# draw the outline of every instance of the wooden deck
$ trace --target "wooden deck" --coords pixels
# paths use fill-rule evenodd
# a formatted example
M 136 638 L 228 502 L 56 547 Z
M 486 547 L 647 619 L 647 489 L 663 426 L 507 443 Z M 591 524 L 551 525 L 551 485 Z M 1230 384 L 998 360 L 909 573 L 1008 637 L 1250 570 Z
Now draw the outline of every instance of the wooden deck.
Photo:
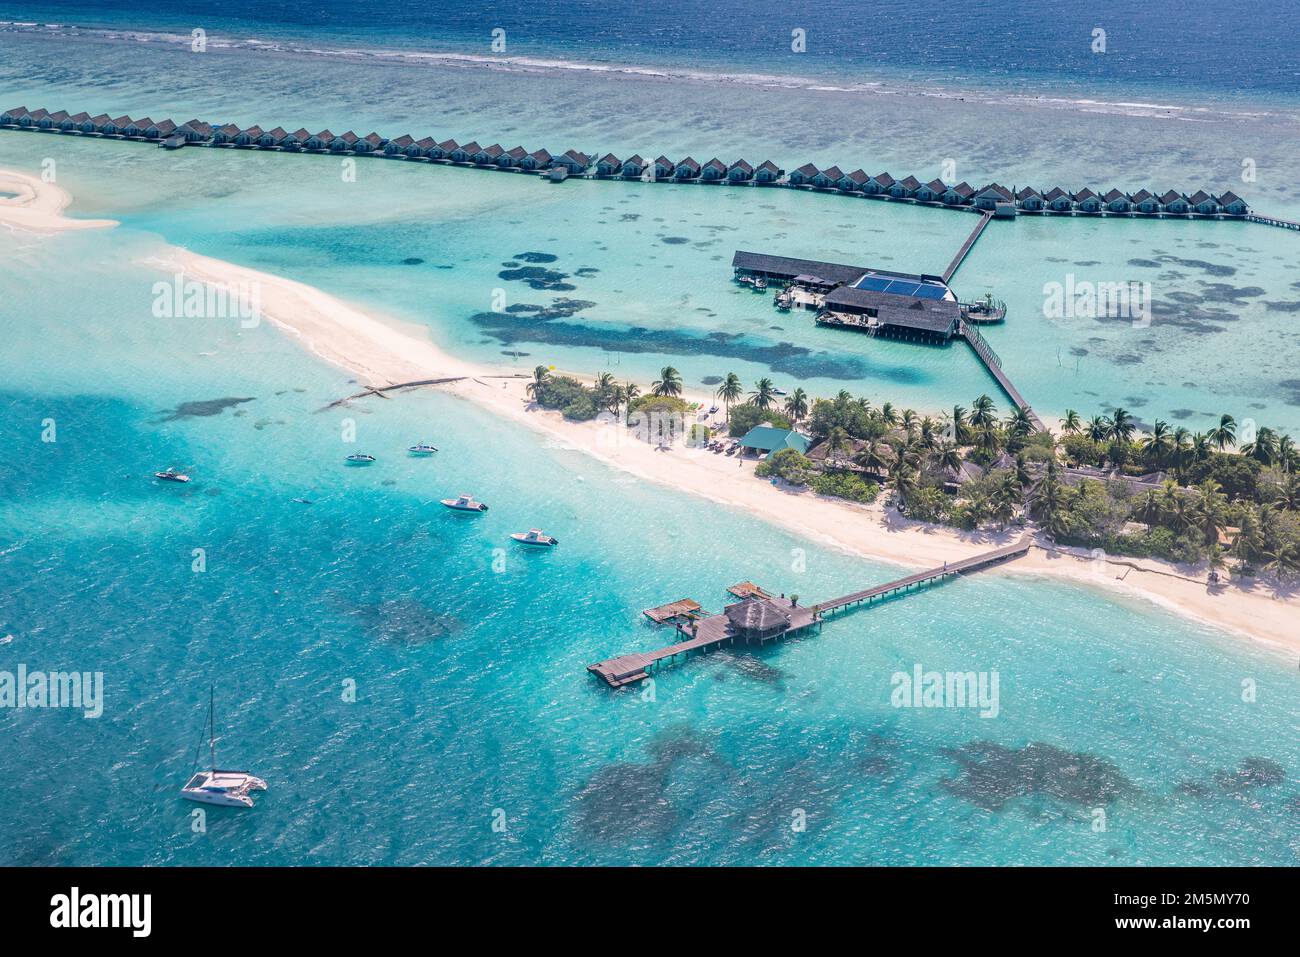
M 809 606 L 792 606 L 788 599 L 774 598 L 792 615 L 791 627 L 777 638 L 805 631 L 821 624 L 824 614 L 845 609 L 953 576 L 980 570 L 1025 555 L 1030 547 L 1030 539 L 1027 534 L 1019 542 L 870 588 Z M 651 669 L 696 651 L 708 651 L 736 641 L 726 614 L 718 614 L 696 620 L 689 626 L 677 628 L 683 641 L 652 651 L 626 654 L 589 665 L 587 670 L 603 679 L 610 687 L 619 688 L 649 678 Z M 756 593 L 766 594 L 756 586 Z
M 993 217 L 993 212 L 987 210 L 981 214 L 981 218 L 942 274 L 942 278 L 945 284 L 949 283 L 952 277 L 960 266 Z
M 1002 368 L 1001 361 L 975 326 L 963 320 L 958 324 L 958 337 L 966 341 L 1005 394 L 1017 408 L 1025 411 L 1036 429 L 1042 432 L 1046 428 L 1044 424 L 1011 381 Z
M 757 585 L 749 581 L 745 581 L 728 587 L 727 591 L 738 599 L 743 599 L 751 597 L 770 598 L 770 594 Z
M 661 624 L 676 620 L 687 620 L 701 611 L 701 605 L 693 599 L 685 598 L 656 607 L 645 609 L 643 614 L 657 624 Z

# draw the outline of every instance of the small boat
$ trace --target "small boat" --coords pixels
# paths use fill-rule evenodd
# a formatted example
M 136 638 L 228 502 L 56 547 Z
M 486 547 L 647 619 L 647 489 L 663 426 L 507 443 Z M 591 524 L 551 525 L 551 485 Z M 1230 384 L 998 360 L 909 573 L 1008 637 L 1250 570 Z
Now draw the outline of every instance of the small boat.
M 407 448 L 408 452 L 413 455 L 421 456 L 430 455 L 438 451 L 437 447 L 427 443 L 421 443 Z
M 191 480 L 189 476 L 179 472 L 172 468 L 154 473 L 155 478 L 164 481 L 168 481 L 182 483 L 187 483 Z
M 521 544 L 532 546 L 545 547 L 552 547 L 559 544 L 558 540 L 551 536 L 543 534 L 541 530 L 534 528 L 525 533 L 512 533 L 510 537 Z
M 768 287 L 767 279 L 759 277 L 761 278 L 756 279 L 754 283 L 754 289 L 757 291 L 765 291 Z
M 740 284 L 753 286 L 756 280 L 752 277 L 746 276 L 740 276 L 735 280 Z
M 442 499 L 441 502 L 444 506 L 454 510 L 472 512 L 487 512 L 488 506 L 473 499 L 472 495 L 463 493 L 455 498 Z
M 196 772 L 181 790 L 180 795 L 183 799 L 211 805 L 253 808 L 254 804 L 249 792 L 268 789 L 266 782 L 244 771 L 221 770 L 216 767 L 214 740 L 215 736 L 214 695 L 210 689 L 209 730 L 210 756 L 210 769 Z
M 374 456 L 361 452 L 357 452 L 347 456 L 346 460 L 349 464 L 358 465 L 369 465 L 377 460 Z

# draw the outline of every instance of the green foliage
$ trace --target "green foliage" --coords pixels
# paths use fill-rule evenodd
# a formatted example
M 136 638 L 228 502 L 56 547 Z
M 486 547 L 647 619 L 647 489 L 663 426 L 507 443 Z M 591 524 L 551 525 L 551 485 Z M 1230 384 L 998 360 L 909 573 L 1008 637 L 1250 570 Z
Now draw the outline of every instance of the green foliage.
M 817 494 L 845 499 L 865 504 L 873 502 L 879 494 L 881 488 L 874 483 L 868 482 L 854 473 L 841 472 L 816 474 L 811 480 L 811 487 Z
M 779 428 L 787 429 L 791 427 L 790 420 L 775 411 L 769 410 L 765 411 L 749 404 L 743 404 L 732 408 L 729 415 L 729 432 L 732 437 L 739 437 L 745 435 L 749 430 L 758 425 L 767 423 Z
M 533 392 L 534 398 L 543 408 L 560 410 L 566 419 L 577 421 L 583 421 L 595 418 L 599 411 L 593 391 L 572 377 L 564 376 L 548 376 L 541 382 L 536 384 Z
M 940 489 L 930 486 L 917 488 L 907 500 L 907 517 L 920 521 L 938 524 L 948 524 L 953 507 L 953 500 Z
M 759 477 L 776 477 L 795 485 L 807 484 L 808 480 L 814 473 L 813 463 L 797 450 L 789 448 L 777 451 L 760 462 L 755 469 L 755 475 Z
M 646 394 L 635 398 L 626 406 L 630 419 L 635 412 L 642 412 L 648 414 L 674 414 L 685 416 L 691 411 L 691 404 L 677 396 L 660 396 L 652 394 Z
M 1192 466 L 1185 475 L 1190 484 L 1199 484 L 1208 479 L 1214 479 L 1230 499 L 1244 498 L 1255 499 L 1258 491 L 1258 477 L 1265 468 L 1261 463 L 1237 454 L 1214 453 L 1204 460 Z

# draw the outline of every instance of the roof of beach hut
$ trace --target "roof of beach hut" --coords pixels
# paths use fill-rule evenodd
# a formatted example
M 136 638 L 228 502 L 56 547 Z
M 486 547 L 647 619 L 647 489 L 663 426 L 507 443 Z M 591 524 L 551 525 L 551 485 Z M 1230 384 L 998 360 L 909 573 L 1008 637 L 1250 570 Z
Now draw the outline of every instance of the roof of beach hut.
M 42 119 L 49 115 L 48 110 L 41 108 L 36 110 L 32 111 L 27 114 L 34 121 Z
M 27 108 L 23 106 L 18 107 L 7 110 L 0 115 L 7 116 L 14 118 L 19 118 L 27 114 Z
M 572 149 L 567 151 L 563 154 L 564 158 L 568 159 L 585 168 L 591 164 L 591 158 L 586 154 Z
M 500 156 L 505 152 L 503 147 L 498 144 L 493 144 L 480 150 L 478 154 L 483 154 L 494 159 Z
M 100 114 L 100 115 L 93 117 L 91 121 L 97 125 L 102 125 L 111 122 L 111 120 L 108 114 Z
M 1081 190 L 1073 194 L 1073 199 L 1077 202 L 1079 202 L 1094 198 L 1100 198 L 1096 193 L 1089 188 L 1086 187 Z
M 471 141 L 470 143 L 462 145 L 457 149 L 471 156 L 476 155 L 481 149 L 480 145 L 475 141 Z
M 513 160 L 517 161 L 522 159 L 528 155 L 527 150 L 519 144 L 518 146 L 506 151 L 504 155 L 508 156 Z
M 109 121 L 115 126 L 121 128 L 128 126 L 132 123 L 131 119 L 128 115 L 124 115 Z
M 691 170 L 699 171 L 700 166 L 692 157 L 688 156 L 677 164 L 677 169 L 684 168 Z
M 1024 187 L 1017 192 L 1016 197 L 1017 199 L 1022 200 L 1034 197 L 1043 198 L 1041 193 L 1031 187 Z
M 848 179 L 856 185 L 860 186 L 864 184 L 869 180 L 869 176 L 860 167 L 842 177 L 842 179 Z
M 316 134 L 312 137 L 326 143 L 330 142 L 335 138 L 333 133 L 327 129 Z
M 208 123 L 197 119 L 192 119 L 181 125 L 203 135 L 211 134 L 212 126 Z
M 718 157 L 712 158 L 703 165 L 704 168 L 711 168 L 719 171 L 720 172 L 726 172 L 728 168 Z
M 451 152 L 456 150 L 460 147 L 456 140 L 452 139 L 447 139 L 449 140 L 437 144 L 438 148 L 446 152 Z
M 733 162 L 729 168 L 729 170 L 738 169 L 748 174 L 752 174 L 754 172 L 754 168 L 747 161 L 741 158 Z
M 387 141 L 384 137 L 374 131 L 364 137 L 365 141 L 376 147 L 384 145 Z
M 992 192 L 996 195 L 1008 201 L 1012 200 L 1012 196 L 1011 191 L 997 183 L 990 183 L 976 191 L 977 196 L 985 193 Z
M 1127 199 L 1127 194 L 1115 188 L 1113 188 L 1102 197 L 1105 202 L 1110 203 L 1120 199 Z
M 760 171 L 767 171 L 780 174 L 781 170 L 776 164 L 769 160 L 766 160 L 756 168 Z
M 611 153 L 607 153 L 598 161 L 598 165 L 621 166 L 622 164 L 618 157 Z
M 795 170 L 795 173 L 808 178 L 816 175 L 819 171 L 818 167 L 812 163 L 806 163 Z
M 414 141 L 413 137 L 409 134 L 403 134 L 389 141 L 391 145 L 402 147 L 412 145 Z
M 169 119 L 164 119 L 154 124 L 154 126 L 161 134 L 166 135 L 171 133 L 177 129 L 177 127 L 175 123 Z
M 1131 195 L 1130 199 L 1137 204 L 1155 198 L 1151 192 L 1144 188 Z
M 675 169 L 676 164 L 665 156 L 661 155 L 655 160 L 655 164 L 670 169 Z
M 541 163 L 549 162 L 552 158 L 552 154 L 547 150 L 543 148 L 534 151 L 528 154 L 529 157 Z
M 415 142 L 414 145 L 418 146 L 422 149 L 426 150 L 437 146 L 436 140 L 430 136 L 426 136 Z
M 631 165 L 639 168 L 643 168 L 647 165 L 647 161 L 638 154 L 635 154 L 623 161 L 623 165 L 626 166 Z
M 89 114 L 85 112 L 80 112 L 68 118 L 74 122 L 79 123 L 89 121 L 91 118 Z
M 59 122 L 69 117 L 67 111 L 61 110 L 49 115 L 50 119 L 55 122 Z
M 1220 204 L 1225 206 L 1244 201 L 1232 191 L 1226 191 L 1217 198 Z
M 249 136 L 253 138 L 257 138 L 261 136 L 266 132 L 260 126 L 256 124 L 241 131 L 241 134 Z
M 344 141 L 345 143 L 352 144 L 356 143 L 360 139 L 353 131 L 349 130 L 335 139 Z
M 883 188 L 887 188 L 893 185 L 895 181 L 891 174 L 884 172 L 872 178 Z
M 819 175 L 823 176 L 835 183 L 843 177 L 843 171 L 835 164 L 830 167 L 820 171 Z
M 898 182 L 898 185 L 910 190 L 914 190 L 918 188 L 922 185 L 916 177 L 912 175 L 909 175 L 902 180 Z
M 933 192 L 941 194 L 945 192 L 947 188 L 945 183 L 941 179 L 937 178 L 924 185 Z
M 265 135 L 270 135 L 275 141 L 281 141 L 289 137 L 288 132 L 281 127 L 277 126 L 276 128 L 270 131 Z
M 1159 197 L 1161 203 L 1166 205 L 1181 199 L 1183 200 L 1187 199 L 1185 195 L 1175 190 L 1170 190 Z
M 1197 205 L 1206 201 L 1214 199 L 1211 195 L 1203 190 L 1199 190 L 1187 199 L 1193 205 Z
M 1044 199 L 1050 202 L 1060 198 L 1071 198 L 1070 193 L 1059 187 L 1054 187 L 1044 195 Z

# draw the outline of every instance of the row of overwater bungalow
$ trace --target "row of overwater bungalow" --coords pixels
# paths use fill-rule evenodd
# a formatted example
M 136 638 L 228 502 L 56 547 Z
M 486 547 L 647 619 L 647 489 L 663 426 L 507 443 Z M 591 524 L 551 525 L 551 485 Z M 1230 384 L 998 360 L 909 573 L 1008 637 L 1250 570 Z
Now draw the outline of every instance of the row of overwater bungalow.
M 530 151 L 521 146 L 507 149 L 498 144 L 463 143 L 405 134 L 389 140 L 376 132 L 361 136 L 349 130 L 339 135 L 327 129 L 318 132 L 209 124 L 194 118 L 179 125 L 170 120 L 34 110 L 20 107 L 0 113 L 0 126 L 155 142 L 172 149 L 190 145 L 352 155 L 372 155 L 533 172 L 549 172 L 558 179 L 566 176 L 746 185 L 784 185 L 906 201 L 920 204 L 987 211 L 1002 217 L 1020 213 L 1248 216 L 1248 204 L 1230 191 L 1217 196 L 1200 190 L 1190 196 L 1173 190 L 1157 195 L 1144 189 L 1132 194 L 1113 189 L 1103 195 L 1088 188 L 1072 193 L 1057 187 L 1044 193 L 1030 187 L 1013 191 L 994 182 L 978 189 L 964 182 L 951 186 L 937 179 L 924 184 L 912 175 L 896 181 L 888 172 L 872 176 L 859 169 L 846 173 L 836 166 L 823 169 L 807 163 L 789 174 L 769 160 L 754 166 L 742 158 L 728 164 L 715 157 L 701 164 L 691 157 L 676 161 L 662 155 L 651 161 L 637 154 L 622 160 L 612 153 L 599 157 L 572 149 L 556 156 L 544 149 Z
M 923 183 L 912 175 L 897 180 L 887 172 L 872 176 L 859 169 L 846 173 L 836 166 L 821 169 L 812 164 L 805 164 L 789 174 L 788 183 L 793 186 L 852 193 L 938 206 L 965 207 L 1007 216 L 1019 213 L 1050 213 L 1247 216 L 1251 211 L 1245 201 L 1230 191 L 1217 196 L 1201 190 L 1190 195 L 1171 190 L 1158 195 L 1145 189 L 1130 193 L 1115 189 L 1103 193 L 1087 188 L 1074 192 L 1055 187 L 1045 192 L 1031 187 L 1011 190 L 995 182 L 977 189 L 964 182 L 951 186 L 938 179 Z

